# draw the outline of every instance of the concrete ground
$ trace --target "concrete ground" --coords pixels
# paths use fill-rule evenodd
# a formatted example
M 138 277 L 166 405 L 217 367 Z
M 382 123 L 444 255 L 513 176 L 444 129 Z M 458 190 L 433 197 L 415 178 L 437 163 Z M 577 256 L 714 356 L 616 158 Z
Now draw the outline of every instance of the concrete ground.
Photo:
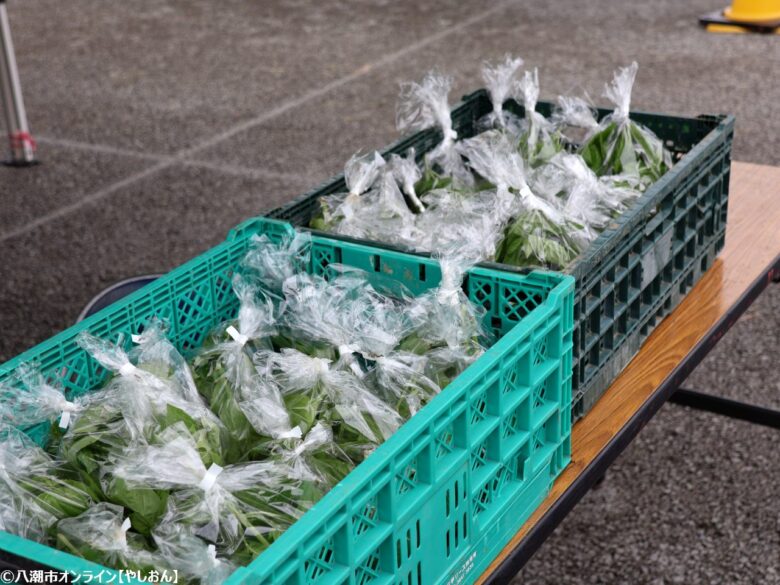
M 592 2 L 527 0 L 523 2 L 350 0 L 339 2 L 207 0 L 138 0 L 106 3 L 100 0 L 8 0 L 29 115 L 43 164 L 27 171 L 0 168 L 0 362 L 70 325 L 83 305 L 103 287 L 130 275 L 168 270 L 220 241 L 231 226 L 293 197 L 336 172 L 352 152 L 383 145 L 394 138 L 394 108 L 399 81 L 418 79 L 434 65 L 456 76 L 454 98 L 480 85 L 479 64 L 509 51 L 540 67 L 542 98 L 584 88 L 597 97 L 614 68 L 635 59 L 641 64 L 632 104 L 637 108 L 683 114 L 729 112 L 738 115 L 734 159 L 780 165 L 780 38 L 768 36 L 711 36 L 696 26 L 696 15 L 719 7 L 718 1 Z M 589 583 L 780 583 L 780 471 L 776 432 L 668 404 L 613 467 L 601 487 L 587 496 L 517 578 L 524 583 L 574 584 Z M 753 307 L 690 378 L 687 385 L 780 408 L 780 382 L 775 374 L 780 336 L 780 286 L 773 286 Z

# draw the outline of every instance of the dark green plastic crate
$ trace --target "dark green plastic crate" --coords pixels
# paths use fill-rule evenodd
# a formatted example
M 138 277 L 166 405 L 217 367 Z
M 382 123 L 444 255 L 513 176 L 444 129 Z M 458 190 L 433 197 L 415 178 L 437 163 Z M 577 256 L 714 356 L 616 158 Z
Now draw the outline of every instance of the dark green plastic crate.
M 665 315 L 671 311 L 711 264 L 724 245 L 734 116 L 702 116 L 691 118 L 633 112 L 631 118 L 648 127 L 658 135 L 672 152 L 676 163 L 673 169 L 647 190 L 633 207 L 614 222 L 564 271 L 576 278 L 573 390 L 574 394 L 573 418 L 577 419 L 587 412 L 637 352 L 644 341 Z M 318 209 L 318 200 L 321 196 L 346 191 L 343 175 L 338 175 L 320 187 L 269 213 L 269 217 L 286 220 L 297 226 L 307 226 Z M 461 138 L 473 137 L 477 120 L 493 110 L 487 92 L 480 90 L 465 97 L 452 113 L 453 127 Z M 385 149 L 382 153 L 404 153 L 413 146 L 419 158 L 441 141 L 441 132 L 428 129 L 403 139 Z M 523 117 L 524 108 L 511 99 L 504 107 Z M 551 113 L 552 103 L 540 102 L 537 109 L 547 117 Z M 489 267 L 516 272 L 523 270 L 512 266 L 486 263 Z M 401 249 L 383 243 L 369 242 L 391 249 Z M 610 114 L 610 110 L 599 110 L 600 117 Z M 346 241 L 359 240 L 330 234 Z
M 255 561 L 231 575 L 229 582 L 289 585 L 421 585 L 474 581 L 544 498 L 571 455 L 571 379 L 574 279 L 554 273 L 509 274 L 483 268 L 470 269 L 463 286 L 470 298 L 486 310 L 485 324 L 500 335 L 500 340 L 332 490 Z M 237 315 L 237 301 L 231 289 L 231 275 L 246 252 L 252 236 L 261 232 L 275 238 L 293 230 L 289 224 L 266 219 L 250 220 L 232 232 L 227 241 L 81 323 L 0 366 L 0 381 L 8 378 L 21 363 L 38 362 L 49 377 L 67 386 L 70 398 L 98 385 L 108 375 L 74 341 L 82 330 L 109 339 L 138 332 L 153 315 L 169 321 L 171 339 L 182 352 L 199 347 L 213 326 Z M 415 295 L 438 285 L 441 275 L 438 264 L 427 258 L 314 236 L 309 272 L 324 274 L 331 263 L 349 264 L 403 284 Z M 78 558 L 0 531 L 0 566 L 13 557 L 18 567 L 34 561 L 61 571 L 95 575 L 103 568 Z M 49 427 L 43 425 L 28 431 L 41 441 Z M 104 581 L 118 576 L 106 571 Z

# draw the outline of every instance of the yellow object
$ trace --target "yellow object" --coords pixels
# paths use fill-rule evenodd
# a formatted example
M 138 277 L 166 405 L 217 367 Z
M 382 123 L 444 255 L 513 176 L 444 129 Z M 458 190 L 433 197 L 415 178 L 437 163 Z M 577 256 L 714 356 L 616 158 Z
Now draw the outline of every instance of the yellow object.
M 709 23 L 706 26 L 706 31 L 714 33 L 739 34 L 744 34 L 750 32 L 749 30 L 743 27 L 735 25 Z
M 728 19 L 736 21 L 749 22 L 762 22 L 780 20 L 780 0 L 733 0 L 732 5 L 724 10 L 724 16 Z

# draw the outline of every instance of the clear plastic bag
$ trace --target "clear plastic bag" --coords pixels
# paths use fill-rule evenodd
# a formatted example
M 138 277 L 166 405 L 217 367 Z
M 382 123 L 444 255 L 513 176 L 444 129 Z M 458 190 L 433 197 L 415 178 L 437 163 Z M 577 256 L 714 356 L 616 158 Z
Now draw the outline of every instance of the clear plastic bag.
M 389 165 L 395 179 L 401 187 L 403 193 L 407 200 L 408 205 L 411 210 L 417 213 L 425 211 L 425 206 L 419 198 L 416 189 L 416 185 L 422 178 L 422 171 L 416 162 L 415 149 L 411 146 L 407 152 L 405 157 L 395 154 L 390 154 Z
M 518 84 L 518 89 L 522 96 L 525 112 L 523 131 L 519 140 L 520 152 L 528 166 L 534 168 L 549 161 L 554 155 L 563 149 L 563 145 L 552 124 L 538 112 L 535 111 L 539 95 L 538 69 L 534 68 L 533 72 L 527 70 Z
M 255 357 L 258 369 L 274 379 L 280 386 L 293 421 L 307 435 L 319 422 L 331 426 L 335 441 L 348 457 L 348 461 L 360 462 L 378 445 L 391 436 L 403 424 L 403 419 L 392 407 L 370 392 L 358 376 L 351 371 L 346 363 L 340 362 L 334 363 L 327 359 L 309 356 L 293 349 L 283 349 L 280 353 L 270 352 L 258 352 Z
M 131 529 L 131 520 L 125 518 L 123 507 L 102 501 L 78 516 L 61 520 L 56 526 L 56 543 L 58 548 L 96 563 L 117 569 L 132 570 L 145 575 L 152 570 L 160 570 L 163 560 L 148 548 L 145 538 Z
M 223 463 L 235 456 L 237 451 L 224 424 L 207 406 L 199 394 L 188 364 L 166 337 L 161 323 L 152 320 L 141 335 L 132 336 L 136 345 L 128 352 L 123 349 L 121 339 L 116 345 L 83 332 L 76 341 L 102 366 L 115 374 L 103 390 L 82 396 L 82 409 L 75 414 L 73 424 L 63 438 L 62 447 L 67 458 L 89 472 L 95 471 L 106 457 L 128 443 L 139 441 L 176 422 L 185 422 L 198 439 L 204 457 Z
M 331 427 L 318 421 L 305 435 L 298 439 L 286 439 L 275 446 L 274 455 L 293 468 L 295 475 L 314 482 L 325 492 L 330 490 L 354 468 L 355 464 L 343 450 L 336 444 Z
M 304 478 L 296 477 L 294 468 L 278 461 L 246 463 L 222 467 L 213 463 L 207 467 L 199 456 L 195 443 L 184 425 L 175 425 L 162 432 L 154 443 L 132 445 L 114 463 L 110 471 L 130 487 L 170 491 L 165 514 L 161 521 L 162 526 L 181 526 L 192 534 L 216 545 L 217 551 L 240 564 L 256 556 L 308 509 L 321 495 L 314 486 L 309 486 Z
M 426 163 L 432 167 L 438 166 L 446 176 L 451 177 L 458 186 L 467 188 L 473 185 L 473 178 L 464 165 L 460 157 L 453 147 L 458 136 L 453 128 L 448 99 L 453 81 L 451 77 L 432 71 L 427 74 L 420 83 L 410 82 L 402 84 L 396 111 L 396 126 L 400 132 L 418 131 L 437 127 L 442 133 L 442 142 L 426 154 Z
M 311 235 L 307 232 L 295 231 L 293 235 L 284 235 L 278 243 L 271 240 L 266 234 L 253 236 L 247 253 L 241 264 L 242 273 L 261 289 L 275 300 L 280 300 L 284 297 L 282 288 L 285 281 L 294 275 L 305 271 L 310 261 L 311 247 Z
M 187 581 L 199 582 L 203 585 L 220 585 L 238 568 L 227 559 L 218 556 L 215 545 L 207 543 L 187 530 L 181 525 L 158 526 L 153 535 L 154 541 L 157 546 L 160 557 L 171 567 L 177 570 L 179 575 Z
M 563 212 L 571 222 L 583 226 L 578 233 L 580 240 L 580 247 L 584 248 L 603 230 L 612 219 L 624 211 L 641 194 L 638 190 L 611 184 L 607 181 L 600 180 L 579 155 L 563 154 L 556 156 L 555 163 L 567 174 L 570 183 Z
M 320 199 L 320 214 L 310 222 L 310 227 L 325 231 L 332 231 L 341 224 L 350 221 L 356 211 L 363 203 L 363 196 L 372 186 L 379 176 L 380 171 L 385 164 L 384 158 L 377 152 L 367 155 L 353 155 L 345 166 L 344 173 L 345 181 L 348 192 L 325 196 Z
M 482 329 L 483 310 L 471 303 L 461 288 L 466 269 L 473 264 L 474 260 L 460 256 L 448 256 L 439 259 L 442 276 L 439 286 L 415 298 L 407 311 L 412 325 L 412 331 L 401 343 L 397 349 L 425 356 L 433 349 L 440 347 L 459 348 L 469 353 L 476 354 L 482 352 L 480 339 L 486 337 L 487 332 Z
M 234 278 L 234 290 L 239 299 L 238 317 L 235 321 L 220 327 L 212 338 L 192 360 L 198 389 L 241 447 L 246 457 L 255 458 L 261 456 L 266 440 L 286 437 L 292 429 L 282 398 L 277 388 L 264 380 L 256 373 L 251 357 L 256 350 L 272 346 L 272 338 L 277 332 L 276 324 L 277 317 L 274 303 L 255 286 L 237 274 Z
M 614 112 L 603 119 L 587 138 L 579 151 L 590 168 L 598 175 L 628 175 L 638 178 L 643 188 L 648 186 L 660 178 L 672 165 L 671 155 L 660 140 L 648 129 L 629 118 L 631 94 L 638 66 L 634 61 L 631 65 L 617 70 L 611 83 L 605 86 L 604 96 L 616 106 Z
M 402 418 L 407 419 L 415 414 L 436 395 L 440 392 L 441 388 L 425 374 L 429 359 L 425 356 L 403 351 L 397 351 L 376 359 L 366 379 L 366 383 L 376 395 L 398 412 Z
M 558 96 L 557 104 L 551 116 L 550 120 L 558 133 L 565 137 L 570 144 L 581 144 L 586 137 L 596 131 L 598 127 L 598 113 L 595 107 L 590 104 L 588 97 L 582 98 L 574 96 Z
M 63 389 L 49 383 L 36 364 L 22 364 L 16 371 L 13 379 L 0 384 L 0 425 L 5 424 L 24 429 L 45 422 L 55 422 L 63 430 L 69 426 L 72 416 L 82 408 L 81 400 L 68 401 Z
M 488 131 L 458 143 L 457 149 L 475 172 L 495 186 L 496 190 L 495 209 L 496 218 L 500 222 L 504 222 L 517 213 L 520 208 L 520 201 L 516 194 L 527 187 L 523 160 L 516 148 L 510 143 L 508 138 L 502 133 L 494 131 Z
M 407 205 L 405 199 L 398 186 L 392 171 L 388 170 L 383 172 L 374 189 L 363 197 L 363 201 L 361 205 L 353 214 L 348 221 L 343 221 L 336 227 L 335 232 L 340 234 L 358 238 L 377 239 L 388 243 L 405 245 L 415 240 L 416 232 L 414 225 L 415 216 Z
M 355 269 L 336 274 L 337 267 L 332 264 L 329 268 L 333 276 L 328 280 L 303 274 L 289 280 L 286 286 L 286 308 L 279 322 L 287 330 L 287 336 L 299 340 L 297 345 L 289 344 L 307 354 L 323 357 L 335 357 L 332 352 L 322 352 L 308 344 L 331 346 L 337 350 L 338 357 L 359 379 L 365 375 L 358 356 L 369 359 L 392 351 L 404 334 L 409 325 L 405 318 L 403 310 L 398 308 L 404 302 L 378 292 L 367 280 L 364 272 Z
M 54 460 L 27 436 L 12 427 L 0 426 L 0 529 L 19 536 L 45 543 L 50 528 L 56 521 L 82 513 L 100 498 L 99 491 L 67 466 Z
M 503 104 L 515 94 L 517 82 L 516 77 L 523 64 L 522 58 L 514 58 L 510 55 L 505 55 L 504 60 L 494 65 L 488 62 L 484 62 L 482 68 L 482 77 L 489 94 L 493 108 L 492 112 L 480 119 L 477 126 L 483 130 L 494 128 L 501 129 L 514 138 L 521 134 L 522 121 L 514 114 L 503 109 Z

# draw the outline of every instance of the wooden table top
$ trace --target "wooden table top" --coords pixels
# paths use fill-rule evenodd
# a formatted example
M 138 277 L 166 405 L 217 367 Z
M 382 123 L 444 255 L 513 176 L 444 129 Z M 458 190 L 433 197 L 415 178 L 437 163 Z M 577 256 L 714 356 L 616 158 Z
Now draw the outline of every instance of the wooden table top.
M 732 166 L 725 248 L 714 263 L 683 301 L 653 332 L 640 351 L 588 414 L 575 424 L 572 431 L 572 462 L 555 482 L 549 495 L 478 580 L 481 584 L 497 568 L 582 472 L 596 457 L 711 328 L 731 309 L 750 286 L 780 255 L 780 168 L 745 163 L 733 162 Z

